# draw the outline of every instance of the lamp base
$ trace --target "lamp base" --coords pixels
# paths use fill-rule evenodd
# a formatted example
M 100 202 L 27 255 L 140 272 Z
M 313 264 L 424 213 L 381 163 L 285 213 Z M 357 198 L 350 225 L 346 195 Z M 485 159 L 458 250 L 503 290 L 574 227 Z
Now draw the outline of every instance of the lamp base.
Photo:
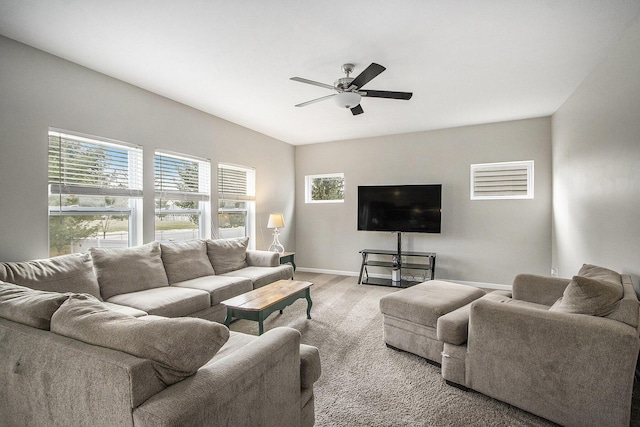
M 268 250 L 272 252 L 276 252 L 280 254 L 284 253 L 284 247 L 279 241 L 279 234 L 277 228 L 275 228 L 274 231 L 273 236 L 274 234 L 274 239 L 270 246 L 269 246 Z

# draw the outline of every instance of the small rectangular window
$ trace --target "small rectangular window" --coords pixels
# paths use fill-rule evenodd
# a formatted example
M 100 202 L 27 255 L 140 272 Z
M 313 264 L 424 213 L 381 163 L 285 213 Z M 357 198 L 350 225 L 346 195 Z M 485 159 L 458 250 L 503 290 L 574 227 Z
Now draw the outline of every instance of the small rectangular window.
M 471 200 L 510 199 L 533 199 L 534 195 L 534 161 L 516 161 L 514 162 L 486 163 L 487 164 L 472 164 L 470 173 L 471 181 L 470 190 Z
M 210 237 L 210 193 L 211 169 L 209 160 L 171 152 L 155 151 L 155 238 L 159 241 L 182 241 L 200 238 L 205 239 Z
M 309 175 L 305 177 L 305 203 L 344 203 L 344 173 L 334 173 L 332 174 Z

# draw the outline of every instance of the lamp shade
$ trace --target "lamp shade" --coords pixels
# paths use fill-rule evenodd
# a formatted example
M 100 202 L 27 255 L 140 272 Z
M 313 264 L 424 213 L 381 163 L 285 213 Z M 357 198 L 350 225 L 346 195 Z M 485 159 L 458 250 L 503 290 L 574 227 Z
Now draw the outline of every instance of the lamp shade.
M 361 99 L 361 95 L 357 93 L 351 92 L 343 92 L 336 94 L 333 98 L 336 104 L 342 108 L 351 108 L 355 107 L 359 104 Z
M 284 219 L 283 214 L 279 213 L 275 213 L 277 214 L 270 214 L 267 226 L 267 228 L 281 228 L 285 227 Z

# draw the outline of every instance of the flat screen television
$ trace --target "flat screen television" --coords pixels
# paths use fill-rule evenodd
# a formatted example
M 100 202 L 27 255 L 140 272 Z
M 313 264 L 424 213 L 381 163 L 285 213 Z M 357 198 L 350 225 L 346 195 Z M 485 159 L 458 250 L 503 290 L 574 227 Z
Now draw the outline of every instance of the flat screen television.
M 440 183 L 430 185 L 402 185 L 358 186 L 358 230 L 371 231 L 411 232 L 424 233 L 441 233 L 441 201 L 442 187 Z

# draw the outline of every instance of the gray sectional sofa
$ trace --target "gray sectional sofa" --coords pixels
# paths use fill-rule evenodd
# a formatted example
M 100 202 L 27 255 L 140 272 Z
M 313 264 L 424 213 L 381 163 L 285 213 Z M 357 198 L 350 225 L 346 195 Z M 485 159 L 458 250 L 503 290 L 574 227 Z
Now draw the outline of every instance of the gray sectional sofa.
M 0 280 L 46 291 L 86 293 L 94 296 L 112 308 L 135 316 L 154 315 L 169 317 L 198 317 L 223 323 L 225 316 L 225 308 L 220 302 L 278 280 L 293 278 L 293 268 L 289 265 L 280 265 L 278 253 L 247 250 L 248 238 L 237 239 L 199 240 L 166 243 L 154 242 L 136 247 L 115 249 L 91 248 L 88 253 L 66 255 L 47 259 L 21 262 L 0 263 Z
M 41 260 L 0 264 L 0 383 L 0 426 L 81 425 L 106 426 L 229 426 L 250 425 L 273 426 L 312 426 L 314 422 L 313 385 L 321 373 L 318 349 L 301 344 L 299 331 L 288 328 L 275 328 L 258 337 L 229 331 L 221 322 L 226 312 L 219 302 L 274 281 L 293 278 L 292 266 L 280 265 L 277 253 L 247 250 L 247 238 L 169 243 L 151 243 L 137 247 L 120 249 L 92 249 L 89 253 L 68 255 Z

